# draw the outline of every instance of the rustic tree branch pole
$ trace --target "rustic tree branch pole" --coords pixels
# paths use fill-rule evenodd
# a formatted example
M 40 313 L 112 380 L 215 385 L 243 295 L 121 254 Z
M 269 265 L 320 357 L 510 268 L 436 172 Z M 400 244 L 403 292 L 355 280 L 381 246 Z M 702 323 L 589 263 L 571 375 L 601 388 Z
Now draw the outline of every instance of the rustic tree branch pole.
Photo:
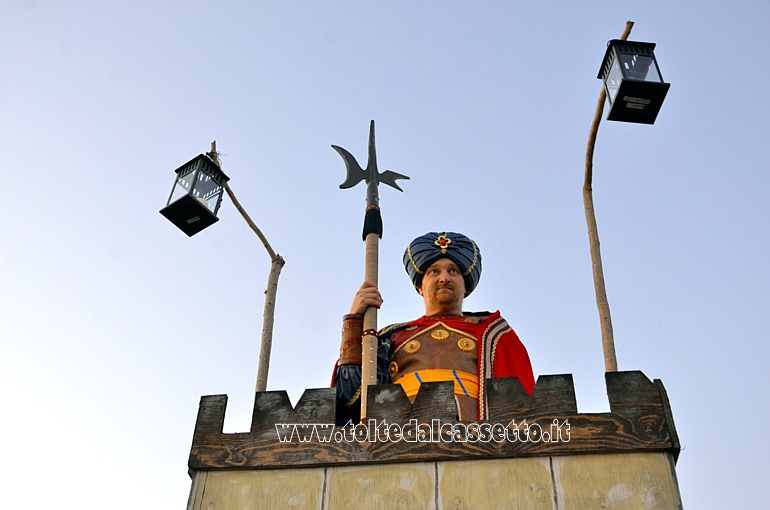
M 584 206 L 588 231 L 597 306 L 599 312 L 606 372 L 617 372 L 617 364 L 610 310 L 606 291 L 601 259 L 600 246 L 592 193 L 593 156 L 599 126 L 603 112 L 606 95 L 605 87 L 602 87 L 596 109 L 589 136 L 586 153 L 586 164 L 583 191 Z M 625 29 L 619 40 L 627 40 L 634 23 L 627 20 Z
M 280 255 L 275 253 L 267 239 L 250 217 L 235 196 L 227 182 L 224 186 L 226 193 L 253 232 L 257 235 L 265 248 L 271 260 L 271 268 L 268 278 L 267 288 L 265 292 L 265 305 L 263 315 L 263 325 L 256 383 L 255 392 L 262 392 L 266 390 L 272 343 L 272 337 L 274 321 L 276 296 L 279 276 L 285 261 Z M 216 141 L 211 144 L 210 154 L 216 164 L 221 166 L 216 149 Z

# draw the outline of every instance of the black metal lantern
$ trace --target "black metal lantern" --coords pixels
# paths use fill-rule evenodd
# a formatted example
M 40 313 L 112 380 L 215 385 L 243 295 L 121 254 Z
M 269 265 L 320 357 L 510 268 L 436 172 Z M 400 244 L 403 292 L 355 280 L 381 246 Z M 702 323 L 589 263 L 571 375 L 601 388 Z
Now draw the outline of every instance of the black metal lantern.
M 220 206 L 225 184 L 229 179 L 217 164 L 207 155 L 202 154 L 175 170 L 177 176 L 166 206 L 159 212 L 168 219 L 188 236 L 192 236 L 218 221 L 217 213 Z
M 607 120 L 648 124 L 654 123 L 669 88 L 670 84 L 664 83 L 654 54 L 655 43 L 628 41 L 614 39 L 609 42 L 598 77 L 603 80 L 610 106 Z

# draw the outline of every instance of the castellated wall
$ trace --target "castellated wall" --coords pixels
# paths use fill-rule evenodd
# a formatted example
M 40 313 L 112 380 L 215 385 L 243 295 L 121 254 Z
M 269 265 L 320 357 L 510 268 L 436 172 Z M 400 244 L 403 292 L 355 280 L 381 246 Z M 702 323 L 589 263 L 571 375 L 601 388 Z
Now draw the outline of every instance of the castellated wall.
M 488 382 L 489 419 L 484 422 L 457 422 L 452 383 L 425 383 L 412 405 L 399 385 L 383 385 L 370 388 L 366 423 L 335 427 L 335 389 L 308 389 L 294 408 L 285 391 L 257 393 L 250 432 L 246 433 L 222 433 L 227 399 L 226 395 L 202 396 L 188 465 L 193 482 L 187 510 L 274 509 L 437 509 L 682 509 L 674 468 L 680 448 L 665 390 L 659 379 L 652 382 L 639 371 L 606 373 L 610 413 L 578 413 L 571 375 L 540 376 L 532 396 L 528 396 L 517 379 L 493 379 Z

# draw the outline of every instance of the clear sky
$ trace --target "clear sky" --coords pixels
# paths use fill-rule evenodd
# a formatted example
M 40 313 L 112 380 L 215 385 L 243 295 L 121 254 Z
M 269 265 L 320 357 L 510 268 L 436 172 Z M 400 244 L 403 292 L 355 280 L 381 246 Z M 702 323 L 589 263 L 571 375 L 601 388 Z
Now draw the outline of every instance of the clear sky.
M 770 77 L 761 57 L 770 45 L 768 2 L 390 2 L 102 1 L 6 0 L 0 4 L 0 135 L 4 209 L 0 250 L 0 368 L 5 507 L 50 508 L 68 500 L 83 508 L 184 508 L 190 484 L 186 466 L 200 395 L 226 393 L 230 397 L 226 431 L 248 431 L 269 258 L 227 199 L 218 224 L 189 239 L 159 214 L 171 189 L 175 168 L 204 151 L 215 138 L 234 192 L 286 261 L 279 285 L 269 390 L 287 390 L 295 403 L 305 388 L 326 387 L 338 352 L 341 319 L 363 277 L 363 187 L 340 191 L 345 165 L 330 144 L 341 145 L 365 163 L 369 120 L 376 119 L 379 168 L 409 175 L 402 192 L 380 189 L 385 232 L 380 246 L 381 324 L 416 318 L 422 306 L 400 262 L 408 241 L 432 229 L 464 232 L 477 242 L 483 254 L 483 277 L 466 310 L 501 310 L 528 348 L 536 375 L 573 373 L 581 412 L 607 411 L 603 359 L 581 192 L 586 141 L 601 84 L 596 78 L 608 40 L 619 37 L 628 18 L 637 22 L 629 39 L 653 42 L 669 93 L 655 126 L 602 122 L 596 147 L 594 193 L 619 366 L 665 382 L 683 449 L 677 467 L 684 505 L 695 509 L 764 508 L 768 446 L 761 432 L 768 421 L 770 191 L 767 150 Z

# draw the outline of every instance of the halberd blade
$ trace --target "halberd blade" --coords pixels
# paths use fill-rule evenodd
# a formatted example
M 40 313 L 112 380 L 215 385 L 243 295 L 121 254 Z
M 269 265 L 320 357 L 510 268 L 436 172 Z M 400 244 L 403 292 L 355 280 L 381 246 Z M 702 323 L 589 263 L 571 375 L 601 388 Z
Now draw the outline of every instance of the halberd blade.
M 353 187 L 366 178 L 367 174 L 358 163 L 353 155 L 345 149 L 332 144 L 332 148 L 336 150 L 344 160 L 347 171 L 347 178 L 339 187 L 342 189 L 347 189 Z
M 398 190 L 404 192 L 395 181 L 398 179 L 402 179 L 409 180 L 409 177 L 389 170 L 379 174 L 378 178 L 379 182 L 386 184 Z
M 382 173 L 380 173 L 377 166 L 375 138 L 375 126 L 373 119 L 370 124 L 370 128 L 368 150 L 368 160 L 366 170 L 363 169 L 352 154 L 339 146 L 331 145 L 340 155 L 343 159 L 346 165 L 347 173 L 347 178 L 339 187 L 342 189 L 348 189 L 353 187 L 364 179 L 371 188 L 369 192 L 370 198 L 376 202 L 378 198 L 376 189 L 380 182 L 388 185 L 400 191 L 403 191 L 396 182 L 397 179 L 409 179 L 409 177 L 389 170 Z

